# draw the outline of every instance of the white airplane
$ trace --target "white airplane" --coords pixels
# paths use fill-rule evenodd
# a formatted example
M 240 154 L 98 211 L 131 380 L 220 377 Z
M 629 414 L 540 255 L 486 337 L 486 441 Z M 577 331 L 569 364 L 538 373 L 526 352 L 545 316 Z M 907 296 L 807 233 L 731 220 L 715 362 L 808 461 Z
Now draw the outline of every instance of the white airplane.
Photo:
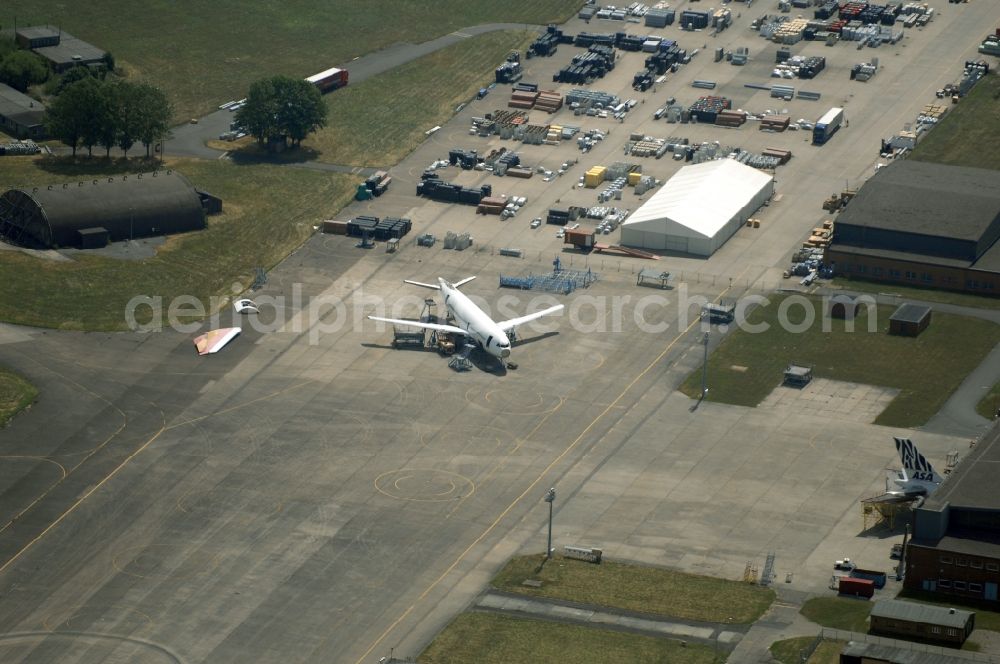
M 452 284 L 441 278 L 436 285 L 404 279 L 405 283 L 438 290 L 443 294 L 446 309 L 455 320 L 455 325 L 367 316 L 372 320 L 427 329 L 460 335 L 475 341 L 489 354 L 502 360 L 510 356 L 511 343 L 510 336 L 516 326 L 562 310 L 565 305 L 559 304 L 538 312 L 499 322 L 493 320 L 460 291 L 458 287 L 476 278 L 472 276 Z
M 912 500 L 922 496 L 927 496 L 934 492 L 944 479 L 936 472 L 910 439 L 894 437 L 895 443 L 903 468 L 899 470 L 890 470 L 887 475 L 885 501 L 903 501 Z

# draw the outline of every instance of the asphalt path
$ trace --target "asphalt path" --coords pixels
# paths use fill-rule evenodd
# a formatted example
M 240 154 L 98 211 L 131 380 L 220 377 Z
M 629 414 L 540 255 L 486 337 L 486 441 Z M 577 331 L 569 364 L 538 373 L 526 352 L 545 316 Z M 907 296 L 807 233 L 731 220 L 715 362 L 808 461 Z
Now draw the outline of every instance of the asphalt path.
M 490 23 L 460 29 L 436 39 L 417 44 L 401 42 L 357 58 L 340 66 L 349 69 L 349 84 L 357 84 L 411 61 L 472 37 L 500 30 L 537 30 L 542 26 L 516 23 Z M 226 152 L 207 147 L 206 142 L 229 130 L 234 114 L 227 110 L 218 110 L 201 118 L 174 128 L 164 147 L 165 153 L 174 156 L 216 159 Z M 361 173 L 359 169 L 318 162 L 301 162 L 293 165 L 300 167 L 337 172 Z

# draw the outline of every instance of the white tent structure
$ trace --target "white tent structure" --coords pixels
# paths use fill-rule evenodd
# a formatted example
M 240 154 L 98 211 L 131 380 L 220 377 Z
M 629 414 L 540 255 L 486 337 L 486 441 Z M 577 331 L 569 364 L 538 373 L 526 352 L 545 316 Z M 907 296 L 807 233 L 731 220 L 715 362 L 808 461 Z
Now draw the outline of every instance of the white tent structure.
M 684 167 L 665 183 L 663 187 L 629 217 L 621 227 L 621 245 L 653 250 L 670 251 L 708 257 L 721 247 L 752 214 L 772 196 L 774 187 L 772 176 L 731 159 L 721 159 Z

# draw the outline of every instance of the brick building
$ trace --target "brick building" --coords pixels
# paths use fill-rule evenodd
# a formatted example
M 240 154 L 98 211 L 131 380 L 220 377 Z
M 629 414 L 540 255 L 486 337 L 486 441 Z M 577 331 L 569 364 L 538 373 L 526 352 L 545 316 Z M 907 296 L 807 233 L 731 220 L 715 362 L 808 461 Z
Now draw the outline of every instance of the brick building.
M 1000 466 L 1000 426 L 995 425 L 979 441 L 933 494 L 921 505 L 913 510 L 913 538 L 906 548 L 904 587 L 908 590 L 920 590 L 982 603 L 992 610 L 999 610 L 998 585 L 1000 581 L 1000 492 L 996 490 L 997 470 Z
M 833 237 L 825 255 L 825 262 L 833 265 L 836 275 L 922 287 L 1000 295 L 1000 190 L 1000 171 L 942 165 L 903 159 L 880 170 L 865 184 L 840 214 L 835 224 Z

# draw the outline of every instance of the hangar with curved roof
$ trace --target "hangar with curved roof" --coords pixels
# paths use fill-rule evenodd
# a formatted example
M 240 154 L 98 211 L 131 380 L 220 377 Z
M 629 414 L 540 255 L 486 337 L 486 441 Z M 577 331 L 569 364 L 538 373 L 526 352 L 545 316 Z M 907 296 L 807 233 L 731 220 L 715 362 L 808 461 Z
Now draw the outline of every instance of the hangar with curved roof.
M 77 246 L 103 246 L 106 242 L 190 231 L 204 228 L 206 224 L 205 198 L 218 202 L 214 197 L 199 193 L 184 176 L 169 170 L 143 174 L 123 175 L 40 187 L 7 190 L 0 198 L 0 235 L 9 242 L 22 245 L 50 248 Z
M 751 215 L 773 195 L 774 185 L 772 176 L 731 159 L 721 159 L 684 167 L 666 182 L 662 188 L 632 214 L 621 227 L 621 244 L 626 246 L 708 257 L 721 247 L 744 223 Z

